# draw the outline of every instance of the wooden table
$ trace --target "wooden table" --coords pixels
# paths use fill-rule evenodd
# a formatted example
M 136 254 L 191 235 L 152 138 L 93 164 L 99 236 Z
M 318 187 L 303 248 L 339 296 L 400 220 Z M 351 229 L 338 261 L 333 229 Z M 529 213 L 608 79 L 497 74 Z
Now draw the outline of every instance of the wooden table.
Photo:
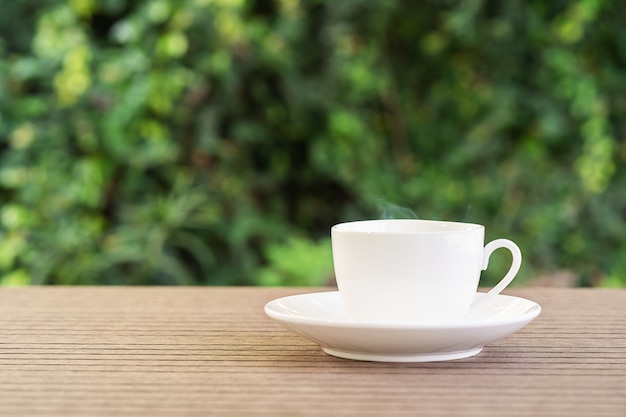
M 328 356 L 316 345 L 283 329 L 263 313 L 264 303 L 281 296 L 325 289 L 96 287 L 35 287 L 0 290 L 0 416 L 262 416 L 355 415 L 362 416 L 431 415 L 626 416 L 626 290 L 525 288 L 505 291 L 541 303 L 544 312 L 522 331 L 486 347 L 479 356 L 457 361 L 429 363 L 376 363 L 352 361 Z

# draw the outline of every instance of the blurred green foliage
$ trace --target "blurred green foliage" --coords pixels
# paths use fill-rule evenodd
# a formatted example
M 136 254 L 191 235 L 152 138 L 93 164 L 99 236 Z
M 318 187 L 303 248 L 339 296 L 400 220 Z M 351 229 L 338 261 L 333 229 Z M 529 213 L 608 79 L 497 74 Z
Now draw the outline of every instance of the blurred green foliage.
M 546 271 L 573 270 L 583 285 L 626 285 L 626 31 L 626 5 L 610 0 L 419 1 L 309 0 L 14 0 L 4 3 L 0 21 L 0 278 L 3 284 L 323 284 L 332 274 L 328 228 L 336 222 L 385 216 L 389 207 L 401 207 L 397 215 L 476 222 L 487 225 L 487 238 L 508 237 L 519 243 L 526 257 L 521 280 Z M 486 284 L 499 276 L 506 258 L 488 270 Z

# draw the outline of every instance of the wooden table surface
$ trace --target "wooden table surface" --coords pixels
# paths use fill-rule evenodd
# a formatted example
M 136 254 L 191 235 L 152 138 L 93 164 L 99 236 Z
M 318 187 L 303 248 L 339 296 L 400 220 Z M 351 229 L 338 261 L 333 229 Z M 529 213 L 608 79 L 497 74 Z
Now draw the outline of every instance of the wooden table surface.
M 378 363 L 351 361 L 328 356 L 316 345 L 284 329 L 264 314 L 263 305 L 276 297 L 325 289 L 145 287 L 32 287 L 0 290 L 0 416 L 263 416 L 356 415 L 360 416 L 431 415 L 626 416 L 626 290 L 524 288 L 504 291 L 542 304 L 542 314 L 525 328 L 507 338 L 487 346 L 479 356 L 456 361 L 427 363 Z

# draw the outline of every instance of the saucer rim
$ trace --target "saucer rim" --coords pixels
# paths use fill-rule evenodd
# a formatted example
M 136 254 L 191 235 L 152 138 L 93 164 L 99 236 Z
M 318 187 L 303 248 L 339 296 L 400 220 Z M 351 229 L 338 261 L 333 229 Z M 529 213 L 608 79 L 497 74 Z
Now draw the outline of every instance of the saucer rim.
M 525 321 L 533 321 L 543 310 L 537 302 L 521 297 L 504 294 L 498 294 L 484 306 L 480 309 L 488 309 L 490 304 L 499 299 L 506 299 L 510 302 L 521 300 L 530 304 L 526 311 L 513 317 L 498 319 L 467 320 L 463 319 L 443 322 L 421 322 L 409 323 L 377 322 L 350 320 L 331 320 L 310 316 L 294 316 L 277 310 L 274 306 L 281 301 L 289 299 L 338 296 L 339 290 L 297 294 L 278 298 L 270 301 L 265 305 L 264 310 L 269 317 L 276 320 L 290 323 L 341 328 L 393 329 L 405 329 L 409 330 L 426 329 L 443 329 L 448 330 L 496 327 L 519 323 Z M 487 293 L 477 292 L 477 296 L 482 297 Z

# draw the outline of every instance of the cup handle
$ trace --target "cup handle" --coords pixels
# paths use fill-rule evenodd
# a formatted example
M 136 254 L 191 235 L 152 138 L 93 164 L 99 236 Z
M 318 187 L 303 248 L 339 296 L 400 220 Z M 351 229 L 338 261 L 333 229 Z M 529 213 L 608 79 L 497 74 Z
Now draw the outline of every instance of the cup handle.
M 473 303 L 473 307 L 481 306 L 498 294 L 511 283 L 521 267 L 522 259 L 522 255 L 518 246 L 510 240 L 506 239 L 496 239 L 487 244 L 484 249 L 482 270 L 487 270 L 488 265 L 491 254 L 497 249 L 504 248 L 508 249 L 512 255 L 512 263 L 508 272 L 500 282 L 478 300 Z

